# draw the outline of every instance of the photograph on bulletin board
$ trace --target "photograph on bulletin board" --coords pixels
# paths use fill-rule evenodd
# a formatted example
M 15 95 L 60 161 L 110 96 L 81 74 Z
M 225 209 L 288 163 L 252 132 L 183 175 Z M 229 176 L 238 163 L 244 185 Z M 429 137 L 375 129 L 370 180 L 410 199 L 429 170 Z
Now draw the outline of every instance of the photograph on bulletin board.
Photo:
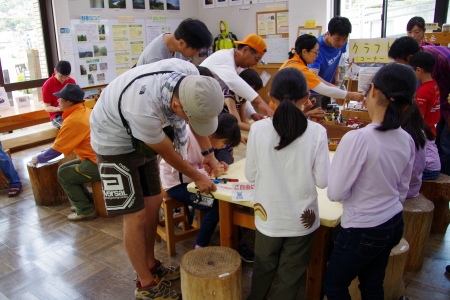
M 167 10 L 178 11 L 180 10 L 180 0 L 166 0 L 166 2 Z
M 215 6 L 214 0 L 203 0 L 203 7 L 206 8 L 214 8 Z
M 133 9 L 145 9 L 145 0 L 133 0 Z
M 297 36 L 304 35 L 302 34 L 307 34 L 315 36 L 317 38 L 321 35 L 322 27 L 323 26 L 318 26 L 315 28 L 304 28 L 304 26 L 299 26 Z
M 126 7 L 126 0 L 109 0 L 109 8 L 118 8 L 125 9 Z
M 228 1 L 230 0 L 216 0 L 216 7 L 224 7 L 228 6 Z
M 90 8 L 104 8 L 104 0 L 90 0 Z
M 149 0 L 149 4 L 150 10 L 164 10 L 164 1 L 162 0 Z

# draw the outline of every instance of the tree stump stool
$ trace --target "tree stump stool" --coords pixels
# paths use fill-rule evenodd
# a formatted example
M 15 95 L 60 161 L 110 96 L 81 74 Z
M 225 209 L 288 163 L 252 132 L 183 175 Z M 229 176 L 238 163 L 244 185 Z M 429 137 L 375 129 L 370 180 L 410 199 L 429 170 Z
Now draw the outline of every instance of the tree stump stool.
M 69 200 L 58 180 L 57 175 L 58 167 L 62 164 L 62 160 L 36 168 L 32 163 L 27 163 L 27 168 L 33 193 L 35 199 L 36 205 L 41 206 L 52 206 L 61 204 Z
M 6 177 L 2 172 L 0 169 L 0 189 L 5 189 L 9 188 L 9 181 Z M 11 158 L 10 150 L 8 149 L 2 149 L 8 154 Z
M 91 183 L 93 199 L 94 199 L 94 205 L 97 212 L 97 215 L 103 217 L 108 217 L 108 216 L 105 203 L 103 196 L 102 187 L 101 181 L 97 181 Z
M 421 270 L 423 264 L 425 253 L 426 244 L 427 244 L 431 227 L 433 216 L 434 206 L 432 202 L 427 199 L 421 194 L 414 198 L 406 199 L 403 205 L 404 230 L 403 237 L 409 244 L 409 251 L 405 265 L 405 271 L 417 271 Z
M 384 300 L 397 300 L 403 295 L 405 291 L 405 287 L 403 281 L 403 273 L 407 255 L 409 248 L 408 242 L 403 238 L 402 238 L 398 245 L 395 246 L 391 251 L 388 263 L 386 270 L 384 281 Z M 352 282 L 349 288 L 349 292 L 352 300 L 362 300 L 358 285 L 360 284 L 357 276 Z
M 241 258 L 238 253 L 233 249 L 224 247 L 206 247 L 187 252 L 182 258 L 180 263 L 181 277 L 181 287 L 183 298 L 185 300 L 212 299 L 217 300 L 242 300 Z
M 433 180 L 423 180 L 420 192 L 424 197 L 433 202 L 435 208 L 434 210 L 433 219 L 431 227 L 431 233 L 445 233 L 450 222 L 450 212 L 449 208 L 450 194 L 450 176 L 441 173 L 437 179 Z

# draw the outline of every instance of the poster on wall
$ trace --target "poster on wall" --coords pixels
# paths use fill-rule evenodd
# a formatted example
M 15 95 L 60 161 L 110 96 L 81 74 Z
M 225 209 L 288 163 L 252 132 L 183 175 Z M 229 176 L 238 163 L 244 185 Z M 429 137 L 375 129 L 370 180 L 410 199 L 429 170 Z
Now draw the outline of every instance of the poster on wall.
M 104 0 L 90 0 L 90 8 L 104 8 Z
M 113 8 L 125 9 L 126 7 L 126 0 L 109 0 L 109 7 L 110 9 Z
M 180 0 L 166 0 L 166 4 L 167 10 L 172 11 L 180 11 Z
M 230 6 L 233 6 L 242 5 L 242 0 L 230 0 Z
M 228 1 L 230 0 L 216 0 L 216 7 L 226 7 L 229 5 Z
M 145 0 L 133 0 L 133 9 L 145 9 Z
M 164 10 L 164 1 L 162 0 L 149 0 L 150 11 L 151 10 Z
M 214 0 L 203 0 L 203 7 L 206 8 L 213 8 L 215 7 Z

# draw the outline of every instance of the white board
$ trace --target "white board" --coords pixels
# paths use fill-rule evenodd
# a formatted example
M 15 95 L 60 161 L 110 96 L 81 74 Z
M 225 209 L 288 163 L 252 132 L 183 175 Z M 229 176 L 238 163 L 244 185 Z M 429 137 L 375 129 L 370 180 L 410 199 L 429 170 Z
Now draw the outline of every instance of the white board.
M 288 59 L 289 45 L 289 38 L 267 38 L 263 40 L 265 40 L 267 47 L 267 51 L 263 57 L 264 61 L 267 63 L 282 63 Z

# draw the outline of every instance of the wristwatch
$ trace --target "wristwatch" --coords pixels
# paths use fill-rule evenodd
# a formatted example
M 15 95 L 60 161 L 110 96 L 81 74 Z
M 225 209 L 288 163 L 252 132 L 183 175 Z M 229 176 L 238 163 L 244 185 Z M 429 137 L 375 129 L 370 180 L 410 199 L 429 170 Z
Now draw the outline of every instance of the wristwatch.
M 209 154 L 214 152 L 214 148 L 211 148 L 209 149 L 201 152 L 202 157 L 203 156 L 205 156 Z

